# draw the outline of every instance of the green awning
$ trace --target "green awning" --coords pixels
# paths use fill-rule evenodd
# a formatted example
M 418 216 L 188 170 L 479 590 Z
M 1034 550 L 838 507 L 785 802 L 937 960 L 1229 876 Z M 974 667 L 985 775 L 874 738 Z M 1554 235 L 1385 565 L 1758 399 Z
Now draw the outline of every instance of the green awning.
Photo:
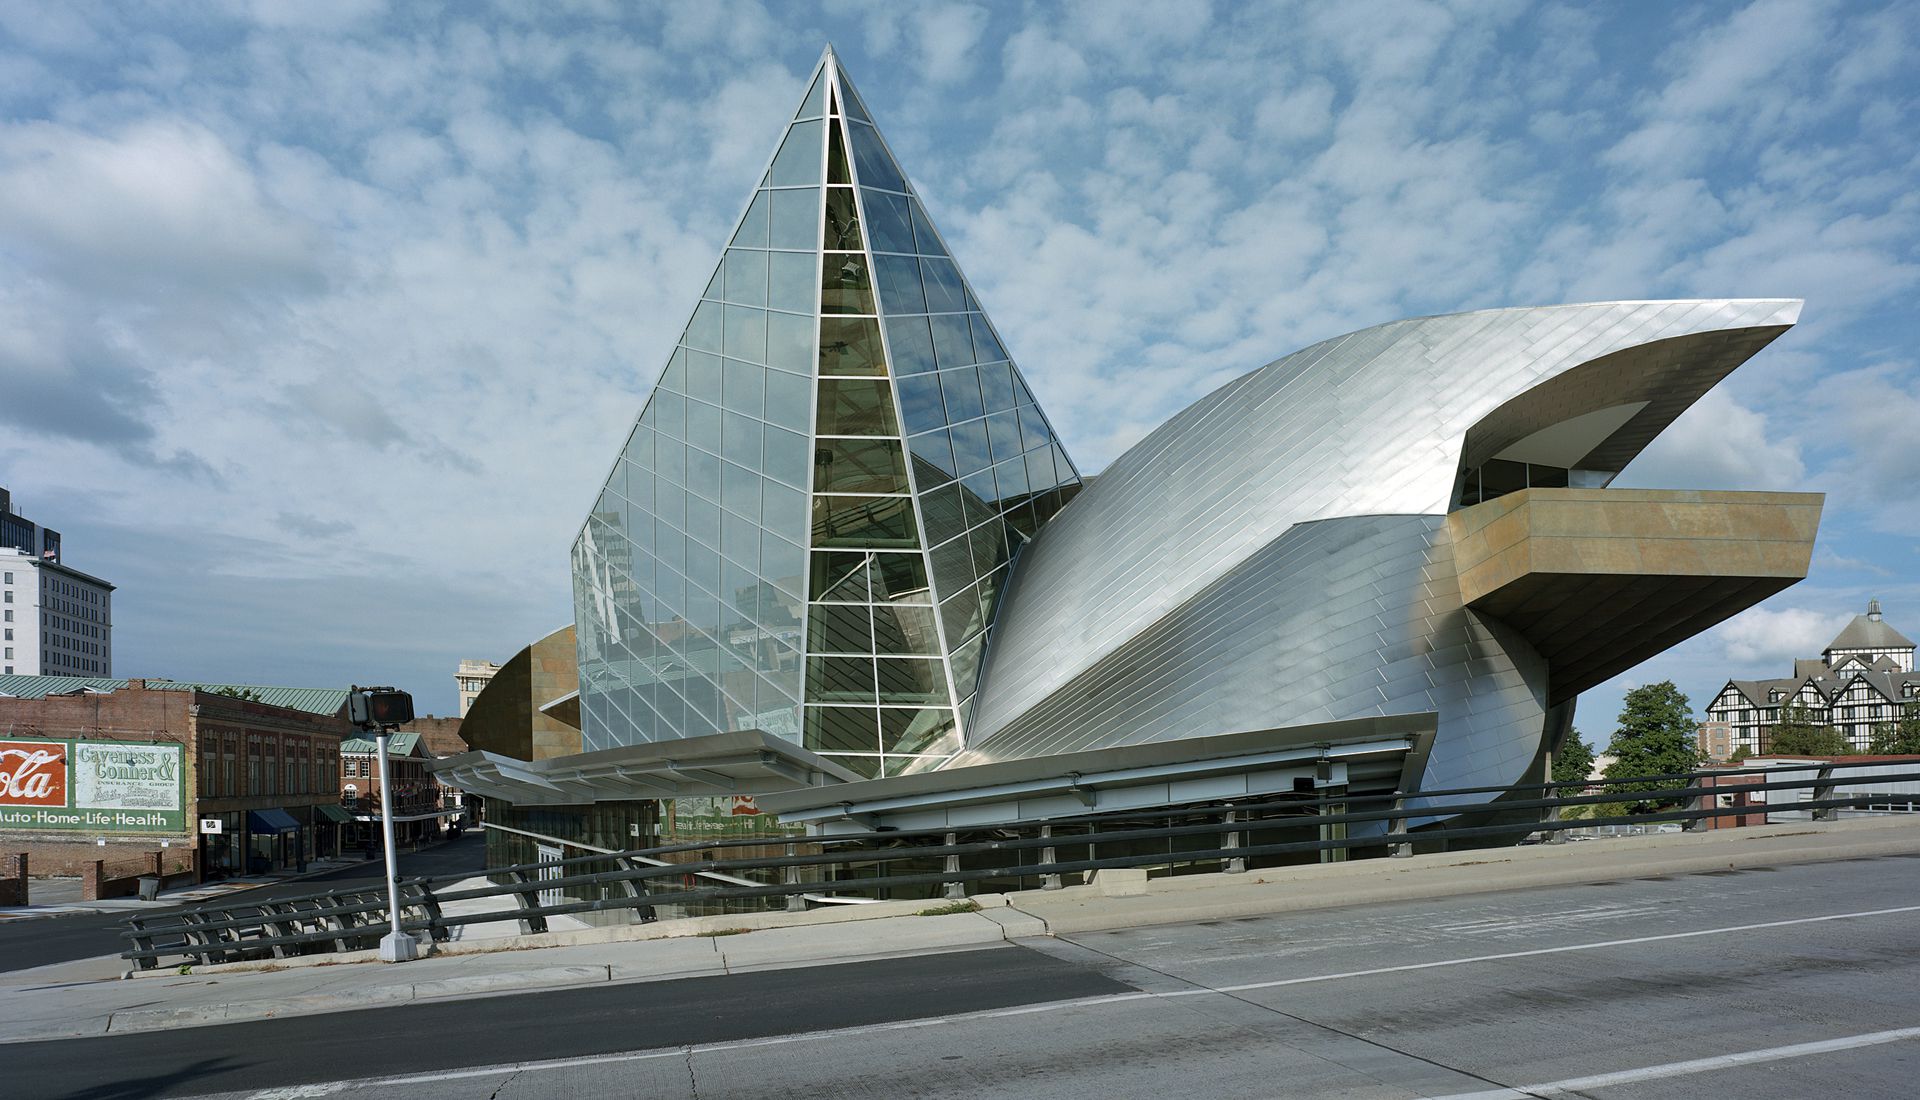
M 337 804 L 325 803 L 316 806 L 316 810 L 320 817 L 327 821 L 343 824 L 353 822 L 354 814 Z

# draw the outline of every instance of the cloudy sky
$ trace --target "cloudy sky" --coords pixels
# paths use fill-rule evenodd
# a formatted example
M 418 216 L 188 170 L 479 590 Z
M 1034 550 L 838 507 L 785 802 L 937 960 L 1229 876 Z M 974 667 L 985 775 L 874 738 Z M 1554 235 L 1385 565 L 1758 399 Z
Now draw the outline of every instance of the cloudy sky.
M 0 3 L 0 474 L 23 513 L 66 533 L 69 563 L 116 582 L 116 674 L 299 685 L 393 680 L 446 714 L 458 658 L 505 656 L 570 618 L 566 549 L 825 41 L 832 40 L 1082 469 L 1096 470 L 1165 417 L 1229 378 L 1324 337 L 1404 316 L 1494 306 L 1645 297 L 1804 296 L 1805 320 L 1696 407 L 1630 469 L 1623 485 L 1825 490 L 1829 505 L 1812 577 L 1791 591 L 1586 696 L 1578 725 L 1604 740 L 1625 685 L 1672 677 L 1702 705 L 1727 676 L 1781 675 L 1878 594 L 1896 625 L 1920 632 L 1920 365 L 1916 365 L 1920 154 L 1915 5 L 1781 1 L 1684 5 L 1372 2 L 1366 4 L 714 3 L 40 3 Z

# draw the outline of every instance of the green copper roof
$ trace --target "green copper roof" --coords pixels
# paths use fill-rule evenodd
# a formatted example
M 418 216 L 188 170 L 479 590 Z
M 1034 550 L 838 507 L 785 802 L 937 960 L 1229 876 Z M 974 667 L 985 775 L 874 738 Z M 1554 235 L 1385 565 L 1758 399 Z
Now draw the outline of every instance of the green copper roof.
M 146 684 L 149 690 L 180 691 L 199 690 L 210 693 L 250 692 L 261 703 L 321 715 L 335 715 L 344 707 L 348 692 L 344 689 L 303 688 L 260 685 L 217 684 L 197 681 L 181 682 L 148 678 Z M 0 697 L 39 699 L 47 696 L 83 692 L 106 693 L 124 689 L 129 682 L 124 679 L 58 676 L 0 676 Z
M 419 742 L 419 734 L 415 732 L 396 732 L 389 735 L 389 757 L 404 757 L 414 755 L 414 751 Z M 377 746 L 372 738 L 357 737 L 342 740 L 339 751 L 344 754 L 362 753 L 372 754 Z

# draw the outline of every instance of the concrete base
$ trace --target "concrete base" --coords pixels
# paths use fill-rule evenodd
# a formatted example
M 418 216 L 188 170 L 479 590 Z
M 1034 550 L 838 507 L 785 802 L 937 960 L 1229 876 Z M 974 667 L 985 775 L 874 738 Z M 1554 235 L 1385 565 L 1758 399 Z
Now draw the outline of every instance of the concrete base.
M 391 933 L 380 940 L 379 953 L 380 961 L 389 963 L 415 960 L 420 956 L 419 942 L 413 936 L 402 933 Z

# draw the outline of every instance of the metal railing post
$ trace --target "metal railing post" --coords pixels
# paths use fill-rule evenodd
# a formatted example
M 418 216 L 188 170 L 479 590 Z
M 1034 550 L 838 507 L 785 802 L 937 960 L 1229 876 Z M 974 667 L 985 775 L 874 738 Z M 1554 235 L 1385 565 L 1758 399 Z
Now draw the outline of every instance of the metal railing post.
M 1244 873 L 1246 869 L 1246 859 L 1242 857 L 1230 857 L 1224 861 L 1223 873 L 1231 874 Z M 1222 848 L 1229 850 L 1241 847 L 1241 833 L 1236 830 L 1229 830 L 1223 834 Z M 1237 823 L 1239 819 L 1236 811 L 1230 805 L 1224 812 L 1224 823 L 1231 826 Z
M 1820 784 L 1811 788 L 1811 801 L 1818 802 L 1833 799 L 1834 784 L 1831 782 L 1833 773 L 1832 762 L 1828 761 L 1817 770 L 1815 778 Z M 1832 821 L 1838 819 L 1839 807 L 1829 807 L 1812 811 L 1811 818 L 1817 821 Z
M 539 906 L 540 880 L 529 876 L 525 870 L 514 869 L 509 876 L 515 885 L 529 888 L 513 891 L 519 902 L 519 912 L 517 918 L 522 934 L 544 933 L 548 930 L 546 916 L 529 912 Z
M 943 897 L 949 900 L 964 900 L 966 896 L 964 884 L 957 880 L 950 880 L 944 884 Z M 947 855 L 944 862 L 944 871 L 949 874 L 958 874 L 961 870 L 959 855 Z M 945 835 L 944 844 L 949 847 L 958 845 L 957 833 L 948 831 Z
M 785 912 L 807 912 L 807 904 L 805 899 L 799 892 L 786 895 Z M 803 881 L 801 875 L 801 866 L 791 865 L 784 869 L 782 880 L 785 885 L 796 885 Z M 784 855 L 791 857 L 797 855 L 797 844 L 789 843 L 784 846 Z
M 1405 834 L 1407 818 L 1404 814 L 1405 804 L 1404 797 L 1396 796 L 1393 800 L 1390 808 L 1393 815 L 1386 820 L 1388 834 Z M 1395 843 L 1389 845 L 1389 856 L 1393 858 L 1411 857 L 1413 853 L 1413 846 L 1409 843 Z
M 1063 888 L 1063 876 L 1057 873 L 1041 875 L 1043 890 L 1058 890 Z M 1041 849 L 1041 863 L 1048 866 L 1057 862 L 1057 849 L 1050 844 Z M 1051 825 L 1043 825 L 1040 829 L 1040 836 L 1044 839 L 1051 839 L 1053 833 Z

